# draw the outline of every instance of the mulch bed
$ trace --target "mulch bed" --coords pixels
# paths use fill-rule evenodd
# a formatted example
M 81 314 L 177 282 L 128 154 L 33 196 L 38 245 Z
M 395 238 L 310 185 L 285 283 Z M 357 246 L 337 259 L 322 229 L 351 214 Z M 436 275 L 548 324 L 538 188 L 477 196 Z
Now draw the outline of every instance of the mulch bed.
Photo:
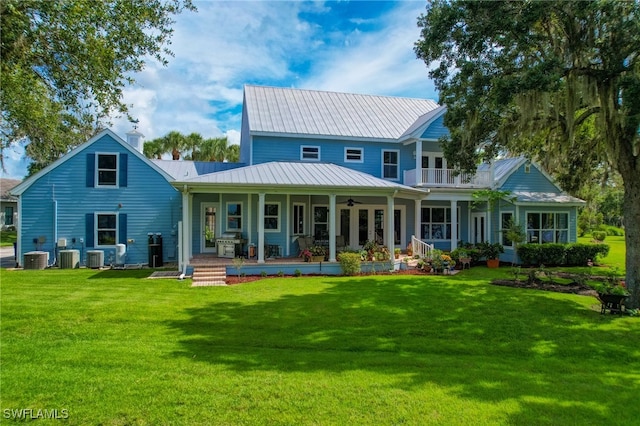
M 229 285 L 234 285 L 252 282 L 267 279 L 283 279 L 298 278 L 292 275 L 274 276 L 263 277 L 259 275 L 248 275 L 244 276 L 228 275 L 225 282 Z M 385 271 L 376 272 L 375 275 L 429 275 L 429 274 L 415 268 L 407 268 L 409 269 L 391 272 Z M 362 273 L 356 276 L 361 276 L 374 275 L 371 273 Z M 314 276 L 311 273 L 303 276 L 305 277 Z M 314 275 L 317 276 L 325 276 L 323 275 Z
M 575 283 L 569 284 L 560 284 L 537 281 L 530 283 L 526 281 L 504 280 L 493 280 L 492 285 L 505 286 L 519 288 L 534 289 L 538 290 L 551 291 L 563 293 L 569 293 L 583 295 L 596 296 L 597 294 L 595 290 L 588 286 Z

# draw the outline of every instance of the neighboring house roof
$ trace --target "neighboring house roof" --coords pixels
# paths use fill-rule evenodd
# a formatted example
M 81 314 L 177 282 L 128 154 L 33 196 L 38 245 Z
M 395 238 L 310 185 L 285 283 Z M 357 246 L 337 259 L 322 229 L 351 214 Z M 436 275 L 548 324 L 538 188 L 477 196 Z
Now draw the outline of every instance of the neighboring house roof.
M 207 162 L 201 161 L 167 160 L 160 160 L 154 159 L 150 161 L 159 167 L 176 180 L 184 180 L 211 173 L 228 170 L 245 166 L 244 163 Z
M 439 104 L 432 100 L 331 92 L 247 85 L 244 92 L 250 134 L 282 134 L 319 137 L 379 139 L 386 140 L 398 140 L 409 130 L 420 125 L 416 123 L 427 114 L 437 109 Z
M 231 170 L 212 173 L 189 179 L 177 181 L 173 185 L 189 184 L 187 185 L 208 184 L 241 186 L 263 186 L 268 188 L 281 187 L 296 187 L 328 189 L 333 188 L 339 188 L 355 194 L 359 190 L 386 190 L 390 192 L 396 190 L 417 196 L 427 195 L 425 191 L 375 177 L 371 175 L 344 167 L 329 163 L 275 162 L 269 162 L 256 165 L 238 168 Z
M 17 198 L 10 193 L 11 190 L 19 184 L 21 183 L 21 180 L 2 178 L 0 178 L 0 201 L 7 202 L 16 202 Z
M 493 162 L 494 174 L 494 180 L 500 184 L 496 185 L 499 187 L 506 179 L 509 176 L 519 168 L 519 167 L 528 160 L 524 157 L 513 157 L 509 158 L 499 159 Z M 488 171 L 491 169 L 491 165 L 488 163 L 483 163 L 478 166 L 478 171 Z
M 20 195 L 41 177 L 58 167 L 81 152 L 88 147 L 106 135 L 111 137 L 125 149 L 148 164 L 154 170 L 161 174 L 168 182 L 174 179 L 163 170 L 153 163 L 141 153 L 128 144 L 111 130 L 105 129 L 100 132 L 83 144 L 75 148 L 65 155 L 22 182 L 11 190 L 11 194 L 16 195 Z

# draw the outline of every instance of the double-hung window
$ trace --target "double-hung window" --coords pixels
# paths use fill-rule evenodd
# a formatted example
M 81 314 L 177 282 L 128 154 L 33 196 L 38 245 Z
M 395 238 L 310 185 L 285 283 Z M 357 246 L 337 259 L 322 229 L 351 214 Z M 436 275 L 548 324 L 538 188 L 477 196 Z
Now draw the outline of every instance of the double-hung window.
M 314 221 L 313 228 L 313 235 L 316 240 L 328 240 L 329 209 L 325 206 L 313 206 L 313 217 Z
M 278 203 L 265 203 L 264 208 L 264 228 L 266 232 L 276 232 L 280 230 L 280 222 L 279 218 L 280 204 Z
M 112 246 L 116 244 L 118 232 L 117 227 L 117 213 L 95 213 L 96 218 L 95 221 L 96 225 L 95 232 L 95 236 L 96 246 Z
M 116 187 L 118 184 L 118 154 L 107 154 L 97 153 L 97 165 L 96 169 L 97 179 L 96 177 L 97 186 L 102 187 Z
M 451 208 L 445 207 L 423 207 L 421 210 L 421 238 L 424 240 L 451 240 L 451 235 L 452 224 L 451 221 Z M 457 234 L 460 235 L 459 224 L 457 222 Z M 460 211 L 458 207 L 458 219 L 460 216 Z
M 383 178 L 387 179 L 391 179 L 395 180 L 399 178 L 399 150 L 382 150 L 382 165 L 383 169 L 382 172 Z
M 234 202 L 227 202 L 227 230 L 237 232 L 242 231 L 242 203 Z

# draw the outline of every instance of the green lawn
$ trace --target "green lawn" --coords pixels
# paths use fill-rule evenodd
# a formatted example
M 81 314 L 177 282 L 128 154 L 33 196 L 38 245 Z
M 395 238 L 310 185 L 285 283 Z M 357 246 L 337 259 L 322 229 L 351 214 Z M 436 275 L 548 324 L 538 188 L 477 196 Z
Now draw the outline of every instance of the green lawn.
M 14 242 L 18 241 L 17 240 L 17 232 L 15 231 L 1 231 L 0 234 L 0 246 L 12 246 Z
M 625 236 L 606 236 L 604 243 L 610 246 L 610 251 L 607 257 L 601 260 L 602 263 L 611 267 L 619 267 L 623 272 L 625 269 Z M 578 243 L 591 243 L 591 237 L 582 237 L 578 239 Z
M 484 425 L 507 424 L 635 424 L 640 416 L 640 318 L 602 316 L 593 297 L 499 287 L 487 284 L 490 277 L 507 276 L 509 267 L 494 271 L 478 266 L 452 277 L 372 276 L 353 278 L 326 277 L 269 279 L 231 287 L 191 288 L 188 281 L 143 279 L 149 271 L 95 271 L 91 270 L 1 271 L 1 411 L 24 408 L 68 410 L 69 424 L 245 424 L 294 425 L 397 424 Z

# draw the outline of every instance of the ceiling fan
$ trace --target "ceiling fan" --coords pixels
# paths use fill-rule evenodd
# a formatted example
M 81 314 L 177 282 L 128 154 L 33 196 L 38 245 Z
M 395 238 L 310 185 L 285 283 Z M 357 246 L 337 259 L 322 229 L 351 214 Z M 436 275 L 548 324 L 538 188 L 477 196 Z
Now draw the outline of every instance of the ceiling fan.
M 348 198 L 350 199 L 346 200 L 346 204 L 348 207 L 352 207 L 356 204 L 362 204 L 361 202 L 357 201 L 356 201 L 352 198 Z

